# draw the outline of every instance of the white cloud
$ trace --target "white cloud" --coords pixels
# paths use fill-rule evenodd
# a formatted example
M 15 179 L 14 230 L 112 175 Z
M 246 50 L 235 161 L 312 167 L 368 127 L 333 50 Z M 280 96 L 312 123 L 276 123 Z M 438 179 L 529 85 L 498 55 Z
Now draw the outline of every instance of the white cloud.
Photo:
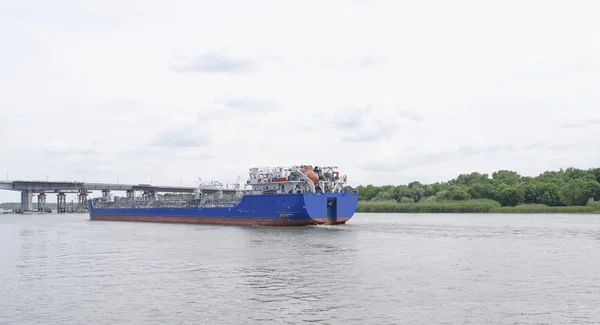
M 48 143 L 44 145 L 44 148 L 47 153 L 52 155 L 55 154 L 62 154 L 67 153 L 69 149 L 67 145 L 61 142 L 54 140 L 53 140 Z
M 253 165 L 310 163 L 340 165 L 355 184 L 406 183 L 416 179 L 426 182 L 447 180 L 462 172 L 517 169 L 524 174 L 570 166 L 586 168 L 600 163 L 589 148 L 597 144 L 600 115 L 600 41 L 595 34 L 600 25 L 595 16 L 599 5 L 590 0 L 565 4 L 545 1 L 506 1 L 495 4 L 478 1 L 316 1 L 285 2 L 272 0 L 199 2 L 115 1 L 90 2 L 63 0 L 40 4 L 37 0 L 0 3 L 0 150 L 3 154 L 0 173 L 8 172 L 14 178 L 86 179 L 95 181 L 146 182 L 176 184 L 195 181 L 197 177 L 233 180 Z M 18 193 L 0 192 L 0 200 L 19 198 Z

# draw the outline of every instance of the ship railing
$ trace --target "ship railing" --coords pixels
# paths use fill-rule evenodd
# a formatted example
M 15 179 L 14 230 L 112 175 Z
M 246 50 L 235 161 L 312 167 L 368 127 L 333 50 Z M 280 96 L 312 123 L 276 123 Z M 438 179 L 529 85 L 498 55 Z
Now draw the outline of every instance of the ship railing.
M 332 190 L 332 192 L 342 192 L 344 183 L 342 182 L 334 182 L 334 186 Z
M 150 200 L 137 199 L 135 200 L 123 200 L 108 202 L 100 202 L 93 204 L 97 207 L 102 208 L 157 208 L 161 207 L 168 208 L 194 207 L 215 206 L 233 206 L 239 203 L 241 199 L 240 197 L 224 198 L 218 198 L 204 197 L 200 200 L 190 199 L 172 199 Z

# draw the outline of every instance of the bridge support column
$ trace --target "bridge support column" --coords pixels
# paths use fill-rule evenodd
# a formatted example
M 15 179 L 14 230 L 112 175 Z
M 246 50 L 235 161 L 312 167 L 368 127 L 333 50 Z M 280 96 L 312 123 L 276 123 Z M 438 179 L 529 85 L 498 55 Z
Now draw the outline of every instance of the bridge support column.
M 57 194 L 57 213 L 66 213 L 66 207 L 67 209 L 66 202 L 66 194 L 61 192 Z
M 87 199 L 88 194 L 87 190 L 83 189 L 79 189 L 78 192 L 78 201 L 77 210 L 80 211 L 87 211 L 87 203 L 88 197 Z
M 25 190 L 21 192 L 21 211 L 31 211 L 32 209 L 32 191 L 28 190 Z
M 44 191 L 42 191 L 38 194 L 37 207 L 38 212 L 42 212 L 46 211 L 46 195 Z

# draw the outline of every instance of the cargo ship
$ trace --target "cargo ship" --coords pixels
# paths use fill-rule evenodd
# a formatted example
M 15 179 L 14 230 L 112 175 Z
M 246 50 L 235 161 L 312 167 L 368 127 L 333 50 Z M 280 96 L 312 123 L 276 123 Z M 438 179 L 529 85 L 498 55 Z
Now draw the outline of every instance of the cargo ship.
M 323 167 L 307 165 L 285 167 L 255 167 L 249 169 L 249 178 L 242 188 L 238 182 L 233 189 L 224 188 L 221 183 L 199 184 L 193 195 L 166 199 L 132 198 L 113 202 L 99 198 L 88 200 L 90 220 L 130 221 L 233 225 L 280 226 L 334 225 L 346 223 L 354 215 L 358 201 L 358 193 L 347 185 L 347 175 L 340 175 L 337 167 Z

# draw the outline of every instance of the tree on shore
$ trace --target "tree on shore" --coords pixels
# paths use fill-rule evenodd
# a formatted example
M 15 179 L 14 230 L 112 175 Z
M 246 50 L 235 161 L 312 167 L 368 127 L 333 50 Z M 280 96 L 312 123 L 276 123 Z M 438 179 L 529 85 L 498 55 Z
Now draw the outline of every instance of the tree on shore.
M 370 185 L 357 187 L 359 194 L 359 199 L 363 201 L 395 201 L 401 203 L 424 202 L 431 202 L 449 200 L 490 199 L 498 202 L 504 206 L 514 206 L 522 204 L 541 204 L 549 206 L 584 206 L 589 200 L 600 201 L 600 167 L 586 170 L 571 167 L 557 171 L 546 171 L 535 177 L 529 177 L 521 176 L 518 172 L 507 170 L 494 171 L 491 175 L 475 172 L 468 174 L 461 174 L 457 177 L 446 182 L 440 182 L 432 184 L 423 184 L 417 181 L 413 181 L 407 185 L 392 185 L 378 186 Z

